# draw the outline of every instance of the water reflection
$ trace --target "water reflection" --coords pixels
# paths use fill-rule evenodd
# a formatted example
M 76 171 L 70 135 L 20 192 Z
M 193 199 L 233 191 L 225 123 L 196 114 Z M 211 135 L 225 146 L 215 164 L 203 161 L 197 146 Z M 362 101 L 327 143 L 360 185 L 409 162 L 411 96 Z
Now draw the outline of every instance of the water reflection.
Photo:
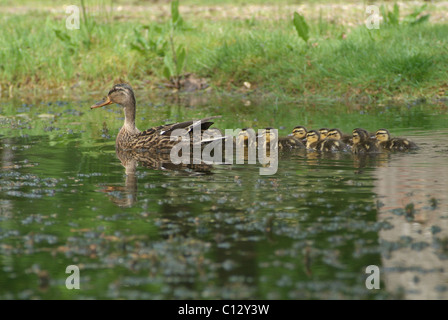
M 130 150 L 116 149 L 116 155 L 120 162 L 125 169 L 125 182 L 124 187 L 120 186 L 107 186 L 99 191 L 106 193 L 113 203 L 121 207 L 132 207 L 137 200 L 137 179 L 136 174 L 137 166 L 139 165 L 148 169 L 156 170 L 181 171 L 187 174 L 211 174 L 212 166 L 204 163 L 194 164 L 174 164 L 171 160 L 169 154 L 163 153 L 152 153 L 140 150 Z
M 406 153 L 386 153 L 371 155 L 355 155 L 344 153 L 334 153 L 300 152 L 281 154 L 279 161 L 291 166 L 293 162 L 302 161 L 310 169 L 331 163 L 352 163 L 355 174 L 365 174 L 364 168 L 373 176 L 373 190 L 377 196 L 378 204 L 376 220 L 380 223 L 387 222 L 391 227 L 378 229 L 378 238 L 380 243 L 382 279 L 385 289 L 395 297 L 402 297 L 408 299 L 447 299 L 448 259 L 448 213 L 446 209 L 448 185 L 448 174 L 445 156 L 447 144 L 442 134 L 440 140 L 435 142 L 431 136 L 431 145 L 428 137 L 415 137 L 416 142 L 424 148 L 418 152 Z M 168 155 L 157 155 L 134 151 L 130 152 L 117 151 L 116 155 L 125 169 L 125 187 L 110 186 L 103 189 L 113 203 L 121 207 L 131 207 L 137 202 L 137 185 L 136 170 L 138 165 L 155 170 L 183 170 L 192 174 L 211 174 L 214 168 L 210 165 L 200 165 L 192 166 L 172 164 Z M 244 253 L 239 261 L 242 270 L 232 267 L 220 269 L 219 277 L 224 282 L 236 273 L 244 276 L 240 286 L 245 287 L 248 299 L 253 289 L 247 281 L 258 270 L 253 255 L 256 250 L 254 243 L 243 241 L 221 250 L 220 246 L 225 242 L 226 234 L 233 231 L 221 229 L 215 236 L 215 263 L 227 265 L 229 253 L 240 255 Z M 307 277 L 312 277 L 311 258 L 312 247 L 307 245 L 302 250 L 302 267 Z M 272 230 L 276 215 L 272 215 L 265 222 L 265 235 L 268 242 L 275 243 L 275 236 Z M 163 213 L 177 212 L 186 208 L 164 203 Z M 256 236 L 256 232 L 247 232 L 244 237 Z M 171 216 L 169 223 L 181 223 Z M 184 226 L 184 233 L 189 234 L 188 227 Z M 429 165 L 428 154 L 432 155 Z M 322 186 L 328 190 L 328 184 Z M 437 149 L 432 148 L 436 142 Z
M 378 167 L 374 172 L 375 179 L 374 188 L 380 202 L 378 210 L 378 220 L 390 223 L 392 228 L 379 230 L 379 236 L 382 249 L 383 278 L 387 290 L 394 292 L 401 292 L 405 299 L 448 299 L 448 213 L 447 209 L 448 189 L 448 170 L 446 156 L 448 146 L 445 131 L 438 134 L 434 133 L 429 137 L 415 137 L 415 141 L 422 147 L 421 151 L 410 154 L 394 154 L 388 164 Z
M 325 299 L 447 298 L 448 242 L 447 227 L 447 132 L 426 131 L 416 136 L 401 132 L 423 147 L 418 152 L 355 156 L 349 153 L 316 153 L 298 152 L 280 155 L 278 172 L 271 176 L 260 176 L 260 163 L 206 167 L 201 170 L 173 166 L 165 157 L 133 152 L 114 152 L 113 134 L 102 131 L 102 119 L 84 121 L 99 125 L 74 134 L 60 130 L 46 131 L 48 124 L 36 121 L 43 128 L 23 129 L 19 134 L 16 127 L 4 132 L 15 136 L 0 140 L 0 240 L 0 298 L 77 298 L 76 293 L 66 291 L 64 271 L 67 265 L 80 264 L 84 276 L 81 298 L 210 299 Z M 366 290 L 364 269 L 372 263 L 381 268 L 382 290 Z M 357 116 L 341 113 L 339 123 L 383 123 L 386 116 Z M 175 116 L 164 107 L 150 107 L 145 116 L 156 114 L 155 121 Z M 409 121 L 441 126 L 442 117 L 426 122 L 413 116 L 406 117 L 403 126 L 410 127 Z M 252 125 L 251 119 L 257 117 L 266 127 L 270 120 L 261 118 L 265 111 L 256 107 L 244 125 Z M 286 115 L 276 122 L 288 125 L 300 116 L 281 108 Z M 308 109 L 309 118 L 327 119 L 322 115 Z M 117 114 L 111 111 L 107 123 L 115 123 Z M 235 127 L 233 117 L 229 116 L 229 127 Z M 67 115 L 70 109 L 56 108 Z

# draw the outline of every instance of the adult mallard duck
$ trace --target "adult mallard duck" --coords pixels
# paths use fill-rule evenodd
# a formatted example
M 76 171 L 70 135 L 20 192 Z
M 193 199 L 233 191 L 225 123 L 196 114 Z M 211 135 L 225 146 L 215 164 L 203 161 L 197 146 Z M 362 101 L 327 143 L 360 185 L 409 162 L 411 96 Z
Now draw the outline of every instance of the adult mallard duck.
M 391 138 L 389 131 L 386 129 L 378 129 L 375 135 L 378 142 L 378 145 L 382 148 L 391 151 L 406 151 L 419 148 L 417 146 L 417 145 L 413 142 L 407 139 L 401 138 Z
M 134 93 L 130 85 L 126 84 L 116 84 L 109 92 L 106 98 L 102 101 L 91 106 L 91 109 L 98 108 L 115 103 L 123 107 L 125 118 L 123 127 L 120 130 L 116 139 L 116 149 L 132 150 L 141 149 L 149 152 L 166 153 L 170 153 L 172 147 L 183 141 L 188 141 L 192 148 L 196 143 L 202 145 L 213 141 L 217 139 L 202 139 L 202 135 L 196 139 L 191 139 L 193 132 L 197 131 L 201 133 L 206 130 L 214 123 L 208 120 L 218 117 L 210 117 L 194 121 L 189 121 L 162 125 L 142 131 L 138 130 L 135 125 L 136 105 L 136 101 Z M 180 137 L 171 141 L 171 135 L 175 129 L 184 129 L 188 139 L 184 139 Z
M 354 154 L 359 154 L 376 153 L 380 152 L 375 140 L 371 138 L 369 132 L 366 130 L 361 128 L 357 128 L 353 130 L 353 143 L 352 150 Z

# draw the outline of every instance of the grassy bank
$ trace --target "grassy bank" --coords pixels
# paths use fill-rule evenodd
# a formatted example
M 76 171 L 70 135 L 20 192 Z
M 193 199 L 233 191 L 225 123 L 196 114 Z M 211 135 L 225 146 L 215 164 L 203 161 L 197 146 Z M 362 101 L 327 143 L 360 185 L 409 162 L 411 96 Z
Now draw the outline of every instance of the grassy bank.
M 112 7 L 105 1 L 97 1 L 95 6 L 87 7 L 86 19 L 82 19 L 80 30 L 66 30 L 65 25 L 66 14 L 63 6 L 56 6 L 53 11 L 27 7 L 10 7 L 0 19 L 0 81 L 2 96 L 8 96 L 24 92 L 39 93 L 60 90 L 78 93 L 95 90 L 104 90 L 116 82 L 125 81 L 136 87 L 151 89 L 167 88 L 166 65 L 172 63 L 178 47 L 185 49 L 185 62 L 178 74 L 192 73 L 207 83 L 211 89 L 294 99 L 338 99 L 368 102 L 390 99 L 403 100 L 425 97 L 433 98 L 447 95 L 448 45 L 446 37 L 448 25 L 434 18 L 436 14 L 427 22 L 417 23 L 382 24 L 378 30 L 368 30 L 363 23 L 367 16 L 364 6 L 333 7 L 313 5 L 308 6 L 264 5 L 248 11 L 248 6 L 227 7 L 229 14 L 200 5 L 180 7 L 183 23 L 172 31 L 170 9 L 167 5 L 156 5 Z M 310 30 L 308 43 L 300 38 L 292 23 L 293 11 L 302 11 Z M 401 19 L 421 4 L 401 8 Z M 441 12 L 434 4 L 425 9 L 424 13 Z M 338 8 L 345 12 L 343 16 L 336 14 Z

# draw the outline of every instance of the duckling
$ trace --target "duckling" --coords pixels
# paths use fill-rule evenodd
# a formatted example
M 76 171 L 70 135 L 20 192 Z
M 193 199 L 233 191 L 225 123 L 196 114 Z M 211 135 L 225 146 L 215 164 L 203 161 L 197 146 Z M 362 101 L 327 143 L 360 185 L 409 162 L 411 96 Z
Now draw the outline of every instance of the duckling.
M 327 138 L 331 137 L 331 138 L 336 140 L 341 141 L 347 145 L 350 146 L 353 144 L 352 137 L 352 136 L 345 134 L 342 133 L 339 129 L 335 128 L 334 128 L 330 130 L 329 130 Z
M 305 146 L 306 142 L 306 139 L 307 129 L 303 126 L 297 126 L 293 128 L 292 133 L 291 135 L 297 139 L 299 139 Z
M 243 128 L 234 139 L 234 144 L 235 156 L 237 161 L 246 160 L 255 162 L 257 153 L 257 138 L 254 129 L 250 128 Z
M 306 143 L 306 148 L 312 150 L 318 150 L 318 146 L 321 138 L 320 135 L 319 131 L 315 130 L 312 130 L 307 132 L 306 137 L 307 142 Z
M 281 150 L 300 149 L 305 149 L 305 146 L 301 140 L 296 138 L 292 136 L 288 136 L 286 137 L 279 137 L 278 140 L 279 149 Z
M 255 131 L 251 128 L 245 128 L 241 129 L 237 136 L 235 140 L 235 143 L 241 143 L 244 147 L 245 148 L 252 147 L 256 147 L 257 145 L 257 141 Z
M 265 137 L 265 141 L 266 145 L 270 143 L 271 139 L 277 138 L 277 142 L 279 150 L 303 149 L 305 147 L 301 140 L 293 136 L 282 137 L 278 137 L 276 131 L 271 128 L 265 128 L 262 133 Z
M 379 149 L 375 141 L 371 139 L 369 134 L 367 130 L 361 128 L 357 128 L 353 130 L 353 143 L 352 150 L 354 154 L 377 153 L 379 152 Z
M 319 150 L 328 152 L 329 151 L 348 151 L 349 147 L 349 146 L 344 143 L 341 139 L 342 138 L 342 134 L 340 130 L 335 128 L 335 129 L 328 130 L 327 138 L 320 142 L 319 145 Z
M 384 149 L 391 151 L 405 151 L 409 150 L 416 149 L 418 148 L 416 144 L 413 142 L 407 139 L 401 138 L 391 138 L 389 131 L 386 129 L 378 129 L 375 135 L 379 146 Z
M 328 134 L 329 130 L 328 128 L 322 128 L 320 129 L 319 130 L 320 136 L 320 140 L 322 140 L 326 139 Z

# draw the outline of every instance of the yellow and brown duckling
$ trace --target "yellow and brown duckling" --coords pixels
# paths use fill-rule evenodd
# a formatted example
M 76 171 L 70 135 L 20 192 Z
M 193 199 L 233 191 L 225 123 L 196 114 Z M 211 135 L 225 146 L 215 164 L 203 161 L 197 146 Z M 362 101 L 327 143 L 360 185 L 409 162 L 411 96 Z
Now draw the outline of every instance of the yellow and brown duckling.
M 319 130 L 320 136 L 320 140 L 322 140 L 322 141 L 327 138 L 329 130 L 328 128 L 322 128 L 320 129 Z
M 380 150 L 377 145 L 375 140 L 371 139 L 369 132 L 366 130 L 361 128 L 357 128 L 353 130 L 353 136 L 352 140 L 353 140 L 352 152 L 355 154 L 359 154 L 376 153 L 380 152 Z
M 256 147 L 257 145 L 257 137 L 254 129 L 250 128 L 245 128 L 241 129 L 236 137 L 235 141 L 238 145 L 238 143 L 242 144 L 245 148 L 252 147 Z
M 200 132 L 207 130 L 213 124 L 210 120 L 217 117 L 211 117 L 202 119 L 195 121 L 189 121 L 158 126 L 142 131 L 138 130 L 135 125 L 136 105 L 136 101 L 134 93 L 131 87 L 127 84 L 118 84 L 113 86 L 104 100 L 91 106 L 91 109 L 98 108 L 115 103 L 123 107 L 125 117 L 124 124 L 117 135 L 116 142 L 116 149 L 123 149 L 131 150 L 139 149 L 143 149 L 150 152 L 169 153 L 174 145 L 178 144 L 181 139 L 177 140 L 171 140 L 170 137 L 172 132 L 177 129 L 184 129 L 187 134 L 191 135 L 194 129 L 200 129 Z M 199 143 L 203 145 L 212 141 L 200 139 Z M 191 146 L 193 146 L 193 139 L 189 139 Z
M 293 136 L 279 137 L 278 136 L 277 131 L 273 130 L 273 128 L 264 128 L 260 136 L 264 136 L 265 138 L 265 145 L 269 145 L 270 141 L 275 138 L 277 138 L 277 143 L 279 150 L 303 149 L 304 149 L 304 145 L 301 140 Z
M 306 143 L 306 148 L 310 150 L 318 150 L 319 144 L 321 139 L 320 134 L 320 132 L 316 130 L 311 130 L 307 132 L 306 137 L 307 142 Z
M 297 126 L 293 128 L 292 133 L 291 135 L 297 139 L 299 139 L 305 146 L 306 142 L 306 139 L 307 129 L 303 126 Z
M 234 139 L 234 145 L 235 155 L 238 159 L 251 160 L 255 160 L 257 153 L 257 136 L 255 130 L 251 128 L 244 128 L 239 131 L 237 135 Z
M 326 139 L 322 140 L 318 145 L 319 150 L 327 152 L 332 151 L 348 151 L 350 147 L 342 141 L 342 132 L 338 129 L 334 128 L 329 130 L 328 131 Z
M 391 138 L 389 131 L 386 129 L 378 129 L 375 135 L 378 145 L 382 148 L 386 150 L 393 151 L 406 151 L 418 148 L 416 144 L 413 142 L 407 139 L 401 138 Z
M 328 137 L 336 140 L 341 141 L 347 145 L 350 146 L 353 144 L 352 137 L 351 135 L 343 134 L 340 129 L 335 128 L 329 130 Z

